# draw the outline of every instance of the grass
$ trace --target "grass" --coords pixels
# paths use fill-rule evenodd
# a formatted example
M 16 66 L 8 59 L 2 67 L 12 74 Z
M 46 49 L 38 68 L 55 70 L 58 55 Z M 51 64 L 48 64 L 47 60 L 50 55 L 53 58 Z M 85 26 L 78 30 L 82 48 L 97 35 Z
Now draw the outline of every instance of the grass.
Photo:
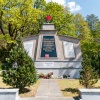
M 99 88 L 100 90 L 100 78 L 98 81 L 94 86 L 95 88 Z
M 11 86 L 9 86 L 3 83 L 2 78 L 0 75 L 0 88 L 11 88 Z
M 35 84 L 29 87 L 27 87 L 25 88 L 25 92 L 21 93 L 20 92 L 20 97 L 31 97 L 35 96 L 35 95 L 40 84 L 40 80 L 38 80 Z
M 85 88 L 79 84 L 79 80 L 77 79 L 59 79 L 57 80 L 60 90 L 62 91 L 62 95 L 64 96 L 73 97 L 77 97 L 78 95 L 78 88 Z M 36 82 L 37 83 L 29 87 L 26 87 L 23 93 L 20 93 L 20 96 L 23 97 L 30 97 L 35 96 L 35 95 L 40 84 L 40 81 L 42 80 L 39 80 Z M 2 81 L 2 77 L 0 75 L 0 88 L 11 88 L 11 86 L 9 86 L 3 83 Z M 100 78 L 99 81 L 93 86 L 96 88 L 100 88 Z
M 38 80 L 35 84 L 29 87 L 25 87 L 25 88 L 24 92 L 19 94 L 21 98 L 22 97 L 31 97 L 35 96 L 36 93 L 39 85 L 40 84 L 40 80 Z M 0 88 L 13 88 L 11 86 L 7 85 L 4 83 L 3 84 L 2 77 L 0 75 Z
M 79 80 L 77 79 L 60 79 L 62 80 L 57 80 L 59 87 L 62 92 L 63 97 L 64 96 L 73 97 L 77 97 L 78 95 L 78 89 L 81 88 L 85 88 L 79 84 Z M 94 88 L 100 88 L 100 81 L 99 79 L 98 84 L 97 82 L 94 86 Z

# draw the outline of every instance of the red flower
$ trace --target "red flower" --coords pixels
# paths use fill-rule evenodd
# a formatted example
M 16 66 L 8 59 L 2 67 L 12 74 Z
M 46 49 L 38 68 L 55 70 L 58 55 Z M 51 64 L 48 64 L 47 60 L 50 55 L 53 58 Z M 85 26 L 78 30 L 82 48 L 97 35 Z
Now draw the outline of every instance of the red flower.
M 47 15 L 46 18 L 47 21 L 50 21 L 51 20 L 51 16 L 49 15 Z

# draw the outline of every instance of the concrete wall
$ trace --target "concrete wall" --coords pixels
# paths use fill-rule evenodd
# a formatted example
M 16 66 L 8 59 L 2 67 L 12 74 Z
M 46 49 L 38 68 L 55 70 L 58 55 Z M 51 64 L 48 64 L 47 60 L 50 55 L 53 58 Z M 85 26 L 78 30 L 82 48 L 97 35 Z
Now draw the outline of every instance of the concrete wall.
M 81 51 L 80 44 L 79 40 L 75 39 L 71 38 L 73 39 L 70 38 L 70 41 L 69 40 L 69 38 L 67 37 L 62 37 L 55 34 L 51 35 L 52 34 L 46 34 L 46 36 L 54 36 L 55 38 L 56 50 L 57 54 L 57 58 L 52 58 L 46 59 L 48 58 L 42 58 L 40 57 L 42 44 L 42 39 L 44 35 L 45 37 L 45 34 L 40 34 L 42 35 L 39 35 L 38 45 L 37 49 L 38 47 L 37 52 L 36 56 L 37 55 L 36 57 L 36 61 L 46 61 L 44 60 L 49 61 L 82 61 L 82 57 L 81 54 L 82 56 Z M 75 54 L 75 58 L 69 59 L 65 58 L 64 54 L 63 43 L 64 39 L 66 41 L 68 41 L 73 43 L 74 45 Z
M 57 35 L 57 32 L 54 28 L 53 24 L 46 24 L 41 27 L 44 27 L 44 31 L 43 28 L 41 31 L 40 29 L 40 34 L 35 36 L 31 36 L 23 38 L 23 42 L 28 41 L 33 41 L 34 45 L 33 43 L 33 60 L 36 61 L 82 61 L 82 57 L 80 45 L 80 40 L 78 39 L 66 36 Z M 41 54 L 42 42 L 43 36 L 53 36 L 55 37 L 55 41 L 57 56 L 56 58 L 51 58 L 53 57 L 46 59 L 48 58 L 44 58 L 39 55 Z M 63 41 L 65 41 L 70 42 L 74 44 L 75 58 L 69 58 L 71 59 L 65 58 L 64 53 Z M 50 30 L 47 30 L 49 29 L 48 27 L 50 26 Z M 53 27 L 53 30 L 51 30 L 52 26 Z M 47 25 L 47 29 L 46 29 L 46 25 Z
M 80 69 L 70 69 L 56 68 L 57 69 L 53 68 L 48 69 L 46 68 L 47 69 L 43 68 L 39 69 L 41 68 L 37 68 L 37 72 L 40 74 L 41 73 L 46 74 L 52 72 L 53 72 L 53 76 L 54 78 L 59 77 L 63 77 L 61 76 L 65 75 L 69 76 L 70 74 L 70 78 L 79 78 L 80 77 L 80 73 L 78 73 L 82 70 Z
M 18 93 L 19 93 L 19 89 L 0 89 L 0 100 L 19 100 Z
M 70 75 L 71 78 L 79 78 L 80 76 L 80 71 L 82 70 L 81 67 L 81 62 L 41 62 L 35 62 L 35 65 L 37 69 L 38 74 L 42 73 L 46 74 L 52 72 L 53 72 L 55 78 L 56 77 L 58 76 L 59 77 L 64 75 L 68 75 L 66 76 Z M 48 63 L 49 63 L 49 67 L 48 64 Z
M 23 42 L 25 42 L 29 41 L 33 42 L 33 47 L 32 54 L 33 58 L 32 56 L 33 61 L 34 61 L 36 57 L 37 47 L 38 39 L 39 35 L 34 35 L 36 36 L 28 36 L 24 38 L 23 37 Z
M 81 98 L 80 100 L 100 100 L 100 89 L 79 89 L 80 94 Z
M 65 36 L 57 35 L 57 29 L 56 31 L 53 24 L 45 24 L 42 26 L 42 30 L 41 28 L 38 41 L 37 48 L 38 48 L 37 51 L 36 57 L 35 61 L 46 61 L 44 60 L 49 61 L 82 61 L 82 57 L 80 44 L 80 40 L 72 37 Z M 47 59 L 47 58 L 40 57 L 42 45 L 43 36 L 54 36 L 55 38 L 55 43 L 56 47 L 57 57 L 55 58 L 51 58 Z M 65 41 L 73 43 L 74 46 L 75 58 L 69 58 L 71 59 L 65 58 L 64 51 L 63 41 Z

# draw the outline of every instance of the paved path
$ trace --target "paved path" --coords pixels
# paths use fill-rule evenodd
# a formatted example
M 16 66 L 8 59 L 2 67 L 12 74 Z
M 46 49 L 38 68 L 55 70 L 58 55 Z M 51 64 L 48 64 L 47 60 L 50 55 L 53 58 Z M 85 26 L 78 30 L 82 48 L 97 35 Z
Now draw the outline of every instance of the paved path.
M 38 89 L 35 97 L 26 98 L 22 98 L 19 100 L 76 100 L 72 98 L 63 97 L 56 81 L 57 80 L 51 79 L 45 79 L 41 80 L 41 81 L 40 85 Z

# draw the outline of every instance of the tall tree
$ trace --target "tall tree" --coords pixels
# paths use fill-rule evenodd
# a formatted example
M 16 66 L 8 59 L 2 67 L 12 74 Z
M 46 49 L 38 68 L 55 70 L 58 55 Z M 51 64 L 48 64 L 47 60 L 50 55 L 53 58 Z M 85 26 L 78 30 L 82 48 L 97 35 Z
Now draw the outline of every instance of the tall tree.
M 100 21 L 95 25 L 95 30 L 94 31 L 92 31 L 92 33 L 94 37 L 94 39 L 100 39 Z M 100 41 L 100 40 L 99 40 Z M 99 43 L 100 43 L 100 42 Z
M 91 31 L 96 30 L 96 25 L 99 21 L 99 18 L 93 14 L 89 15 L 87 15 L 86 18 L 86 20 L 88 24 Z
M 19 1 L 15 0 L 17 1 L 13 0 L 9 1 L 10 0 L 7 0 L 0 3 L 0 28 L 1 32 L 3 35 L 8 34 L 14 39 L 16 39 L 17 36 L 20 32 L 22 35 L 31 34 L 37 34 L 38 32 L 38 30 L 40 26 L 39 27 L 39 22 L 41 18 L 42 14 L 43 13 L 39 10 L 34 9 L 33 4 L 34 6 L 34 4 L 33 0 L 17 0 Z
M 34 4 L 34 8 L 42 10 L 42 11 L 45 10 L 46 5 L 46 1 L 44 0 L 36 0 Z
M 73 15 L 70 13 L 66 11 L 65 10 L 63 6 L 58 4 L 59 3 L 50 2 L 46 5 L 45 14 L 44 16 L 49 15 L 51 15 L 52 19 L 51 18 L 51 23 L 54 23 L 55 26 L 58 31 L 58 34 L 64 35 L 73 36 L 75 37 L 76 35 L 75 30 L 74 19 L 74 15 Z
M 100 22 L 98 17 L 93 14 L 89 15 L 87 15 L 86 20 L 89 26 L 91 34 L 93 37 L 93 42 L 90 43 L 89 46 L 91 50 L 92 51 L 89 50 L 91 54 L 90 53 L 91 61 L 91 65 L 97 70 L 99 70 L 99 66 L 98 57 L 98 52 L 100 52 Z
M 76 32 L 78 33 L 78 36 L 81 40 L 81 45 L 83 57 L 84 59 L 84 55 L 87 55 L 88 57 L 91 61 L 91 66 L 96 70 L 100 69 L 99 68 L 98 61 L 98 52 L 100 51 L 100 47 L 99 44 L 94 41 L 92 34 L 91 33 L 90 35 L 91 31 L 88 26 L 88 24 L 85 20 L 80 14 L 76 14 L 75 19 Z
M 75 22 L 76 32 L 79 38 L 86 40 L 90 40 L 92 38 L 90 34 L 90 30 L 87 23 L 84 18 L 83 18 L 81 14 L 76 14 L 75 18 Z
M 94 68 L 92 68 L 90 59 L 87 57 L 87 56 L 86 54 L 83 60 L 82 67 L 82 71 L 80 73 L 80 81 L 79 79 L 80 84 L 81 84 L 87 88 L 89 88 L 93 87 L 94 84 L 97 83 L 98 79 L 98 75 L 96 71 L 95 72 Z
M 16 39 L 19 35 L 22 36 L 37 34 L 41 24 L 40 23 L 41 17 L 43 13 L 41 12 L 43 11 L 34 8 L 34 3 L 33 1 L 35 0 L 3 0 L 1 1 L 0 2 L 0 35 L 1 33 L 0 42 L 0 59 L 2 63 L 5 63 L 6 58 L 9 57 L 9 51 L 13 48 L 14 44 L 15 41 L 16 43 Z

